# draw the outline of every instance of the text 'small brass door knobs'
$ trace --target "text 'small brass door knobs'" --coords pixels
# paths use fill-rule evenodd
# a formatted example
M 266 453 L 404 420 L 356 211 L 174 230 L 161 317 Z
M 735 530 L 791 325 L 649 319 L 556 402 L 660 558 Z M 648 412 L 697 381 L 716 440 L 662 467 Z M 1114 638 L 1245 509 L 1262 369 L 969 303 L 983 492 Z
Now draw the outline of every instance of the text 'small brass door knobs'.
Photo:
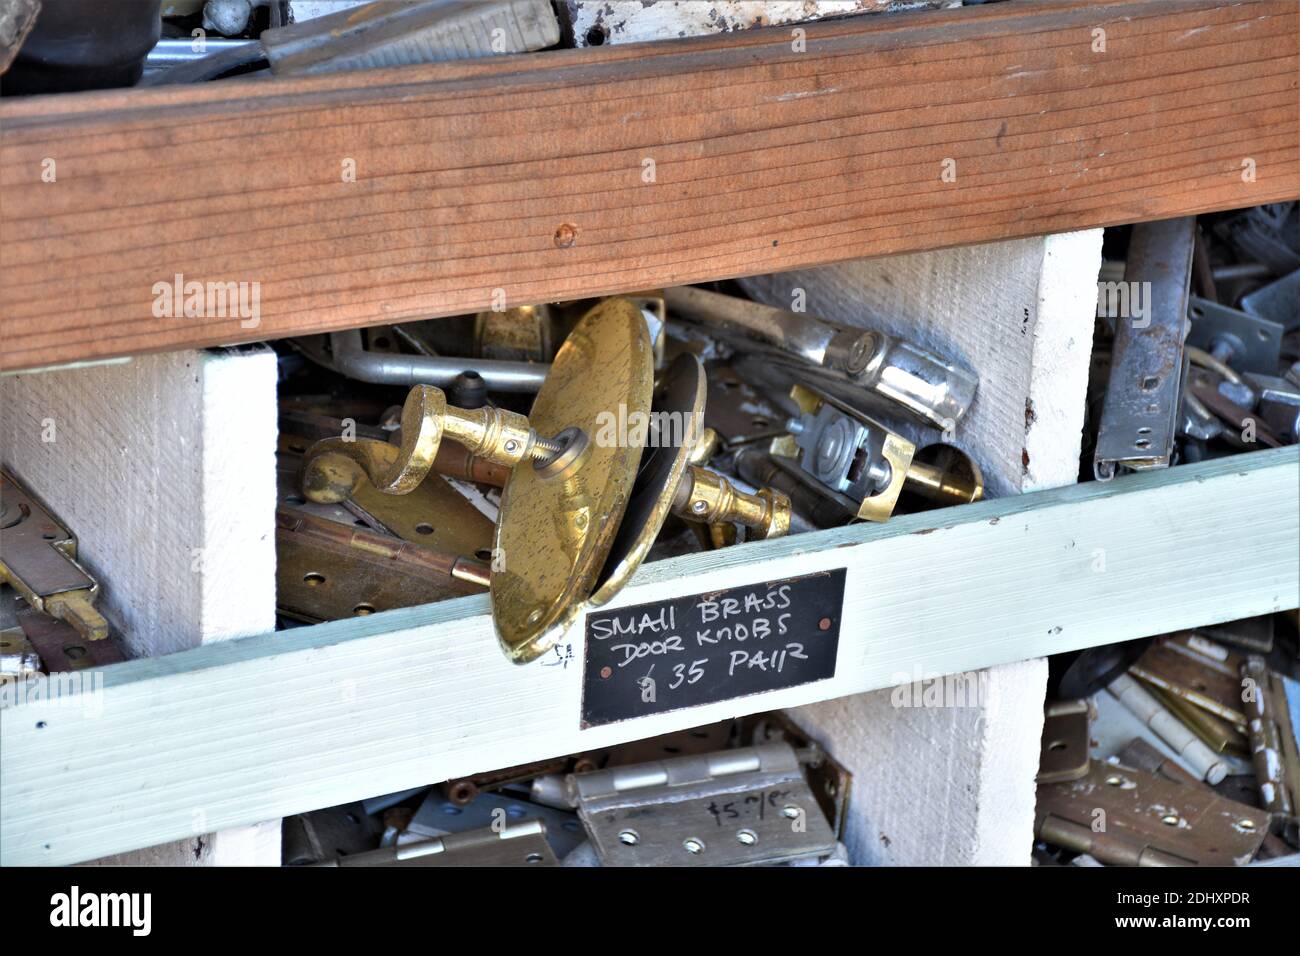
M 618 592 L 643 560 L 669 511 L 695 521 L 735 521 L 768 538 L 783 534 L 789 527 L 790 504 L 781 493 L 748 494 L 688 460 L 699 440 L 705 387 L 700 361 L 691 355 L 675 363 L 666 377 L 657 414 L 651 415 L 654 374 L 652 348 L 642 310 L 625 298 L 606 299 L 587 313 L 563 343 L 527 417 L 491 406 L 467 411 L 448 404 L 442 392 L 429 386 L 413 387 L 402 410 L 401 447 L 374 440 L 327 439 L 314 444 L 303 460 L 303 491 L 314 502 L 335 502 L 349 497 L 365 480 L 386 493 L 403 494 L 415 489 L 431 470 L 444 436 L 455 441 L 477 458 L 508 467 L 495 534 L 490 594 L 497 635 L 509 659 L 523 663 L 545 654 L 586 605 L 604 603 Z

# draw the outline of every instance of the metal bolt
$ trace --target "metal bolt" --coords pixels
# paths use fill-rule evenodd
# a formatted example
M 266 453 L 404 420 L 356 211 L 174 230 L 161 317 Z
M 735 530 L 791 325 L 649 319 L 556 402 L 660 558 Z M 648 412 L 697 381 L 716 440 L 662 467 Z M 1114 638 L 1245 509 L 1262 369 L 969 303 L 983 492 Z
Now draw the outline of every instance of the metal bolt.
M 855 341 L 851 347 L 848 362 L 848 371 L 853 372 L 861 371 L 866 365 L 870 357 L 870 347 L 874 344 L 870 335 L 864 335 Z
M 567 449 L 567 442 L 546 438 L 539 437 L 535 438 L 529 452 L 531 458 L 540 462 L 545 462 L 558 456 Z
M 691 508 L 692 512 L 696 514 L 703 514 L 707 509 L 707 502 L 703 500 L 698 500 L 692 503 Z

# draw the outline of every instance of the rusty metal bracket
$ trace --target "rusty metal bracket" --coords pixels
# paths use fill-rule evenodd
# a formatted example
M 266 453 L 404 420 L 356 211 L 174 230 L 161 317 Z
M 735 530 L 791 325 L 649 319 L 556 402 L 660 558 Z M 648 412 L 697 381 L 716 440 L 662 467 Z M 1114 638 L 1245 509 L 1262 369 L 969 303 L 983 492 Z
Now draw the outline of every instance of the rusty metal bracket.
M 1111 479 L 1120 469 L 1142 470 L 1169 466 L 1173 450 L 1187 361 L 1183 350 L 1187 332 L 1187 304 L 1191 277 L 1195 232 L 1195 217 L 1134 225 L 1122 284 L 1110 284 L 1114 294 L 1105 308 L 1101 300 L 1106 288 L 1099 288 L 1099 312 L 1113 312 L 1115 331 L 1112 363 L 1094 455 L 1094 471 L 1099 480 Z

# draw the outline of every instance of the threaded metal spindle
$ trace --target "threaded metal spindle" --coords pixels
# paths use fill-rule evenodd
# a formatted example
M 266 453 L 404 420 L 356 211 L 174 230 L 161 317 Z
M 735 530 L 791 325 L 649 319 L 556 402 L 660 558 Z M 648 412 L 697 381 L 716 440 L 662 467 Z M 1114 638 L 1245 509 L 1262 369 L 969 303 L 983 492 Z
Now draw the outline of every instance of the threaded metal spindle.
M 529 455 L 534 461 L 545 462 L 556 457 L 566 449 L 568 443 L 561 441 L 537 436 L 529 450 Z

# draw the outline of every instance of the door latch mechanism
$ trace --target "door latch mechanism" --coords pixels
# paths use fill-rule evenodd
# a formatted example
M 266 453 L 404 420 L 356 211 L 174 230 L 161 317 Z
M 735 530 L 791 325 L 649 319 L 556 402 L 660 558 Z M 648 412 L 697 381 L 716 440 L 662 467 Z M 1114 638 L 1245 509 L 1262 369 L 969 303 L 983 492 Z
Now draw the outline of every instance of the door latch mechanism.
M 11 475 L 0 471 L 0 580 L 11 584 L 32 608 L 68 623 L 86 640 L 99 640 L 109 637 L 108 623 L 94 605 L 99 593 L 99 585 L 77 561 L 77 542 L 75 536 L 23 489 Z
M 849 512 L 867 521 L 886 521 L 892 514 L 905 487 L 927 499 L 945 503 L 964 503 L 979 500 L 983 494 L 983 475 L 973 460 L 955 447 L 939 443 L 918 451 L 913 444 L 872 418 L 831 397 L 797 384 L 789 394 L 803 414 L 787 423 L 788 434 L 772 440 L 769 453 L 797 465 L 797 474 L 842 503 Z

